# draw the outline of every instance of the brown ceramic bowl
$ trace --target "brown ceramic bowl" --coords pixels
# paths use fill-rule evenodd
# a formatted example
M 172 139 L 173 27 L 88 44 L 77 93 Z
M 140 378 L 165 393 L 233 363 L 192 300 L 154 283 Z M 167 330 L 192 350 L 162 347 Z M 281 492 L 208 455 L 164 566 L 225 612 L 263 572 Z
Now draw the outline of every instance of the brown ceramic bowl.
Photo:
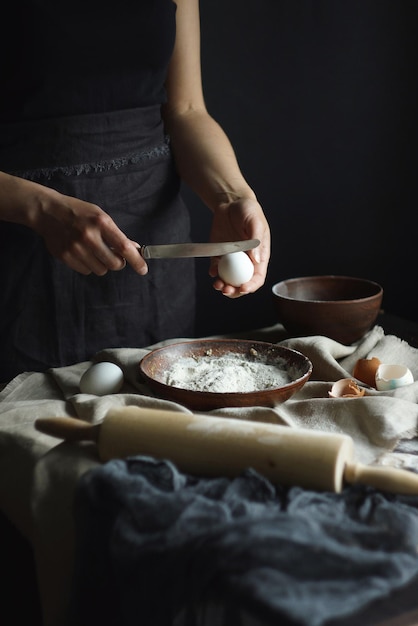
M 297 351 L 268 342 L 232 339 L 204 339 L 175 343 L 151 351 L 140 362 L 139 367 L 141 376 L 157 396 L 169 400 L 179 403 L 193 410 L 204 411 L 225 407 L 272 406 L 284 402 L 302 387 L 310 377 L 312 372 L 312 364 L 308 358 Z M 191 357 L 197 360 L 201 357 L 216 358 L 231 355 L 240 359 L 264 363 L 281 371 L 288 377 L 289 381 L 277 387 L 245 392 L 218 392 L 188 389 L 166 383 L 166 376 L 175 363 L 184 358 Z
M 374 324 L 380 311 L 383 295 L 383 288 L 377 283 L 367 279 L 345 276 L 326 275 L 294 278 L 275 283 L 272 288 L 273 301 L 278 315 L 278 320 L 291 336 L 298 336 L 321 335 L 329 337 L 343 344 L 349 345 L 361 339 Z

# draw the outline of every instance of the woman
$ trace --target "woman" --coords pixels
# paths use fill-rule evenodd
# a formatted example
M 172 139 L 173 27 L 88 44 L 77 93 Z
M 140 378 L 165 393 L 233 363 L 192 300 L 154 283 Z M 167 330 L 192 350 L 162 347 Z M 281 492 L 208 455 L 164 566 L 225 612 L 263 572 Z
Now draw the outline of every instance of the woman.
M 9 62 L 0 69 L 3 92 L 9 95 L 0 102 L 0 257 L 2 272 L 0 295 L 0 381 L 6 381 L 24 370 L 40 371 L 88 359 L 104 347 L 140 347 L 171 337 L 192 335 L 194 318 L 194 263 L 189 260 L 154 261 L 149 268 L 138 252 L 138 244 L 181 242 L 189 240 L 189 216 L 179 194 L 180 180 L 187 182 L 213 213 L 210 241 L 258 238 L 262 244 L 250 254 L 255 266 L 254 278 L 238 289 L 217 279 L 217 260 L 212 258 L 210 269 L 214 287 L 230 298 L 256 291 L 264 282 L 269 258 L 269 228 L 260 204 L 240 171 L 230 142 L 206 109 L 201 85 L 198 0 L 143 0 L 119 2 L 117 10 L 97 0 L 74 0 L 64 13 L 48 1 L 27 0 L 25 9 L 19 4 L 9 22 L 13 51 L 6 47 L 0 53 Z

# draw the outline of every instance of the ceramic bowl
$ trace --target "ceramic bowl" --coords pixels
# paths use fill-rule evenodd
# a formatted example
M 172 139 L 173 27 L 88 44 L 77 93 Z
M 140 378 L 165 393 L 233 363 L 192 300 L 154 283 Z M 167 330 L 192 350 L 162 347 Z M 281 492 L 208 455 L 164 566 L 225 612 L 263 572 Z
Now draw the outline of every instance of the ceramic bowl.
M 361 339 L 375 323 L 380 310 L 383 296 L 383 288 L 377 283 L 367 279 L 346 276 L 330 275 L 293 278 L 276 283 L 272 288 L 273 302 L 280 322 L 291 336 L 301 336 L 320 335 L 329 337 L 343 344 L 349 345 Z
M 312 364 L 306 356 L 297 351 L 268 342 L 233 339 L 204 339 L 174 343 L 151 351 L 140 361 L 139 368 L 141 377 L 158 397 L 179 403 L 192 410 L 205 411 L 225 407 L 272 406 L 284 402 L 301 389 L 310 377 L 312 372 Z M 285 373 L 289 380 L 277 387 L 245 392 L 222 392 L 188 389 L 167 384 L 167 374 L 180 359 L 191 357 L 196 360 L 202 357 L 215 359 L 231 354 L 238 359 L 264 363 Z

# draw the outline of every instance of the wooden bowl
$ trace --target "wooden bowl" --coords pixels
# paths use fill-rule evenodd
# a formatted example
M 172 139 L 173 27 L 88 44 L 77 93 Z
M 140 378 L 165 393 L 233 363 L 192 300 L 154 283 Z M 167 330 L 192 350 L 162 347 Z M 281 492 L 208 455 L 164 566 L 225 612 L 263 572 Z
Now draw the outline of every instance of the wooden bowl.
M 325 275 L 302 277 L 284 280 L 273 285 L 272 290 L 273 300 L 278 316 L 278 320 L 291 336 L 298 336 L 321 335 L 329 337 L 343 344 L 349 345 L 361 339 L 374 324 L 380 311 L 383 295 L 383 288 L 377 283 L 367 279 L 344 276 Z
M 204 411 L 225 407 L 272 406 L 284 402 L 302 387 L 310 377 L 312 372 L 312 364 L 306 356 L 297 351 L 266 342 L 234 339 L 204 339 L 175 343 L 151 351 L 140 361 L 139 368 L 141 376 L 157 396 L 169 400 L 179 403 L 193 410 Z M 240 359 L 263 363 L 278 368 L 289 377 L 289 382 L 278 387 L 246 392 L 218 392 L 194 390 L 166 384 L 167 373 L 180 358 L 192 357 L 197 360 L 201 357 L 216 358 L 227 355 L 232 355 Z

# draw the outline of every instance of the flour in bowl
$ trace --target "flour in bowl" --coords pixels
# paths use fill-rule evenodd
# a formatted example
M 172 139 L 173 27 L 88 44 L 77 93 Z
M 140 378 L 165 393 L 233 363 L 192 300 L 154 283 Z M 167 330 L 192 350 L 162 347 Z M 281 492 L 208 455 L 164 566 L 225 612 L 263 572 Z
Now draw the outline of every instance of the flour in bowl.
M 184 357 L 177 360 L 166 373 L 164 382 L 168 385 L 188 390 L 220 393 L 251 392 L 277 388 L 289 383 L 292 379 L 285 367 L 285 361 L 282 369 L 278 365 L 274 365 L 255 360 L 249 360 L 237 354 L 231 353 L 216 357 L 208 356 Z

